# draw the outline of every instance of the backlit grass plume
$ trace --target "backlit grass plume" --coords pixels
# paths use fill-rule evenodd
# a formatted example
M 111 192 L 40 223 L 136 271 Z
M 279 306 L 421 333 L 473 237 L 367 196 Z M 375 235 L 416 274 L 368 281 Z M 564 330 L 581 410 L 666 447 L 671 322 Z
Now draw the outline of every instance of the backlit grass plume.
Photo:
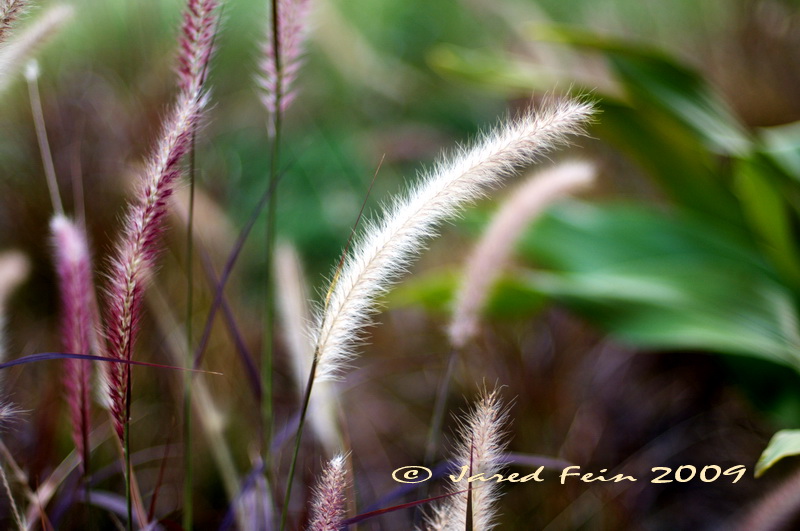
M 178 59 L 178 76 L 180 89 L 188 93 L 196 93 L 200 91 L 205 80 L 212 51 L 217 19 L 216 11 L 219 4 L 217 0 L 189 0 L 186 9 L 183 14 L 183 21 L 181 30 L 180 49 Z
M 448 497 L 437 509 L 429 519 L 424 530 L 429 531 L 461 531 L 472 528 L 476 531 L 488 531 L 494 528 L 495 507 L 499 494 L 499 484 L 495 481 L 476 481 L 470 484 L 466 479 L 481 473 L 487 480 L 503 468 L 503 454 L 506 444 L 504 431 L 508 420 L 507 412 L 499 396 L 499 389 L 490 392 L 485 391 L 472 410 L 461 423 L 458 433 L 459 440 L 456 450 L 455 469 L 450 478 L 448 491 L 452 493 L 461 492 Z M 471 527 L 467 528 L 468 511 L 471 507 Z M 472 503 L 467 504 L 469 495 Z
M 513 249 L 514 244 L 528 225 L 549 205 L 561 197 L 585 187 L 593 180 L 595 171 L 592 164 L 572 161 L 560 164 L 535 173 L 512 192 L 490 223 L 468 260 L 464 276 L 456 298 L 452 320 L 448 329 L 448 333 L 452 346 L 462 348 L 477 335 L 480 312 L 485 303 L 491 289 Z
M 304 45 L 307 36 L 308 16 L 310 9 L 310 0 L 273 0 L 275 4 L 273 14 L 277 13 L 277 17 L 268 27 L 267 34 L 262 51 L 262 59 L 260 63 L 260 76 L 258 81 L 262 90 L 261 99 L 271 118 L 278 113 L 283 113 L 293 100 L 295 95 L 293 86 L 302 65 L 302 57 Z M 274 120 L 270 118 L 267 123 L 273 124 Z
M 307 531 L 340 531 L 345 515 L 345 490 L 347 486 L 345 465 L 347 461 L 343 455 L 337 455 L 327 464 L 315 488 L 311 508 L 311 520 Z
M 0 43 L 6 40 L 11 29 L 28 4 L 27 0 L 0 0 Z
M 5 251 L 0 254 L 0 362 L 5 361 L 6 356 L 4 336 L 5 330 L 5 320 L 7 304 L 12 292 L 27 278 L 30 270 L 30 264 L 28 259 L 25 255 L 18 251 Z
M 15 289 L 28 278 L 30 266 L 28 258 L 19 251 L 5 251 L 0 254 L 0 362 L 6 361 L 6 317 L 8 300 Z M 7 400 L 5 391 L 3 387 L 4 379 L 0 372 L 0 430 L 13 421 L 20 411 L 15 405 Z
M 74 13 L 74 9 L 69 5 L 58 4 L 51 7 L 39 16 L 33 23 L 29 25 L 21 32 L 15 35 L 6 43 L 0 45 L 0 94 L 8 86 L 13 74 L 46 42 L 55 36 L 64 24 L 70 20 Z
M 200 94 L 181 93 L 177 103 L 165 125 L 160 139 L 144 173 L 136 202 L 130 206 L 125 221 L 123 236 L 117 246 L 111 272 L 107 306 L 106 335 L 108 342 L 108 355 L 120 359 L 131 360 L 140 316 L 144 292 L 150 278 L 159 249 L 159 240 L 168 199 L 182 171 L 180 161 L 189 150 L 192 131 L 198 119 L 205 100 Z M 109 369 L 109 395 L 117 434 L 122 440 L 126 414 L 126 397 L 129 373 L 129 365 L 115 362 Z
M 385 292 L 405 269 L 410 261 L 422 249 L 424 241 L 435 234 L 436 226 L 443 220 L 457 214 L 462 207 L 480 197 L 489 189 L 499 184 L 503 178 L 531 164 L 543 153 L 564 141 L 567 135 L 581 132 L 583 126 L 592 113 L 592 106 L 584 102 L 566 100 L 544 106 L 536 111 L 530 111 L 487 135 L 472 148 L 459 150 L 449 161 L 441 162 L 402 198 L 394 201 L 381 221 L 369 224 L 341 269 L 335 276 L 324 307 L 318 314 L 314 339 L 317 359 L 315 380 L 324 380 L 335 376 L 354 355 L 354 349 L 375 308 L 375 298 Z
M 52 219 L 50 224 L 61 303 L 61 339 L 63 352 L 78 354 L 95 354 L 99 352 L 98 329 L 99 317 L 92 274 L 92 263 L 84 228 L 58 213 Z M 73 428 L 72 435 L 75 446 L 85 466 L 88 460 L 88 435 L 90 431 L 90 416 L 92 367 L 90 361 L 67 359 L 64 363 L 63 379 Z
M 206 99 L 202 91 L 202 83 L 210 56 L 216 19 L 214 13 L 217 3 L 213 0 L 189 0 L 184 18 L 180 42 L 178 83 L 180 90 L 177 103 L 165 124 L 159 140 L 146 168 L 136 202 L 130 206 L 125 222 L 124 234 L 118 245 L 111 272 L 106 333 L 108 341 L 108 355 L 120 359 L 131 360 L 141 309 L 143 294 L 150 277 L 159 248 L 159 239 L 169 198 L 182 172 L 181 161 L 191 148 L 191 139 Z M 117 434 L 122 441 L 127 416 L 126 407 L 130 372 L 128 364 L 112 364 L 108 372 L 108 392 Z

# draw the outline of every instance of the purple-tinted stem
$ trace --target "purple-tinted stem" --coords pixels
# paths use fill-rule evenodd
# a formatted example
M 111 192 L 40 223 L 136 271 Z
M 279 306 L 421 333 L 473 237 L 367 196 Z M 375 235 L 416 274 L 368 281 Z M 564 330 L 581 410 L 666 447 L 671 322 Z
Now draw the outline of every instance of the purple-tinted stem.
M 195 352 L 194 367 L 199 367 L 210 338 L 211 330 L 216 313 L 222 303 L 225 287 L 231 275 L 236 262 L 252 230 L 259 218 L 261 213 L 274 193 L 280 179 L 275 179 L 266 190 L 253 210 L 247 222 L 241 231 L 224 266 L 216 286 L 215 296 L 210 308 L 201 339 Z
M 220 303 L 228 330 L 234 343 L 235 348 L 246 370 L 247 377 L 250 382 L 256 400 L 260 401 L 262 391 L 257 368 L 254 360 L 246 345 L 235 319 L 233 312 L 226 299 L 223 291 L 221 295 Z M 209 256 L 205 249 L 201 249 L 200 254 L 207 279 L 212 289 L 217 289 L 220 285 Z

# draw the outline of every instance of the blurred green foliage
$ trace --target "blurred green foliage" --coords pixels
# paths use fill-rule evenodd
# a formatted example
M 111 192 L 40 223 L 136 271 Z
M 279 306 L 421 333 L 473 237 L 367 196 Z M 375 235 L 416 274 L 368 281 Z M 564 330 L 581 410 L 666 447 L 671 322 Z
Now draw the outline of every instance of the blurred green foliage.
M 534 62 L 475 47 L 442 46 L 430 56 L 431 64 L 444 74 L 493 91 L 505 84 L 506 94 L 539 88 L 561 78 L 576 94 L 591 92 L 602 111 L 592 133 L 633 160 L 668 198 L 667 208 L 609 202 L 592 206 L 576 203 L 561 205 L 535 224 L 519 246 L 520 255 L 537 269 L 515 275 L 533 290 L 563 303 L 620 340 L 645 349 L 703 351 L 750 356 L 800 370 L 800 332 L 797 311 L 800 295 L 800 252 L 796 230 L 800 225 L 797 123 L 767 128 L 746 128 L 703 74 L 657 46 L 560 25 L 537 25 L 529 35 L 567 49 L 573 61 L 587 54 L 603 57 L 608 82 L 596 88 L 575 68 L 568 72 L 545 69 L 538 79 L 525 68 L 543 68 Z M 785 439 L 779 452 L 773 445 L 766 451 L 773 457 L 760 467 L 762 471 L 787 453 Z M 495 300 L 522 295 L 502 284 L 495 288 Z M 783 381 L 785 393 L 796 395 L 796 378 Z M 796 406 L 791 414 L 780 421 L 797 425 Z

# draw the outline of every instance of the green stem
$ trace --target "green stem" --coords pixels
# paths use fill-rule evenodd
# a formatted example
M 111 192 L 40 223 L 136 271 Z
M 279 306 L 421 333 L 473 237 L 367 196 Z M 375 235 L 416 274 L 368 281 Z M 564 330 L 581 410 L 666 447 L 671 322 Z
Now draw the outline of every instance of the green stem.
M 126 407 L 124 429 L 124 447 L 125 463 L 126 495 L 127 519 L 127 531 L 133 531 L 132 491 L 132 472 L 130 448 L 130 429 L 131 407 L 131 396 L 132 398 L 131 385 L 132 381 L 131 374 L 131 368 L 129 367 L 127 373 L 126 398 Z
M 188 531 L 192 529 L 193 515 L 193 474 L 191 444 L 192 420 L 192 374 L 186 370 L 184 377 L 183 426 L 183 453 L 184 481 L 183 490 L 184 506 L 182 522 L 183 528 Z M 195 133 L 193 130 L 191 139 L 189 177 L 190 184 L 186 241 L 187 257 L 187 292 L 186 329 L 187 362 L 190 366 L 193 361 L 193 343 L 192 320 L 193 298 L 193 231 L 195 184 Z
M 262 390 L 262 451 L 266 470 L 270 470 L 268 457 L 272 434 L 273 414 L 272 391 L 274 334 L 274 314 L 272 269 L 274 250 L 277 203 L 277 184 L 282 121 L 281 116 L 282 71 L 280 47 L 278 0 L 273 0 L 271 4 L 272 10 L 272 33 L 273 55 L 276 73 L 275 106 L 273 119 L 274 135 L 273 139 L 269 179 L 270 186 L 273 190 L 267 209 L 266 246 L 264 335 L 261 370 Z
M 315 352 L 311 368 L 304 395 L 300 418 L 295 438 L 295 444 L 284 497 L 280 526 L 280 531 L 284 531 L 288 516 L 288 511 L 292 489 L 294 476 L 300 448 L 302 435 L 308 409 L 318 361 L 318 352 Z

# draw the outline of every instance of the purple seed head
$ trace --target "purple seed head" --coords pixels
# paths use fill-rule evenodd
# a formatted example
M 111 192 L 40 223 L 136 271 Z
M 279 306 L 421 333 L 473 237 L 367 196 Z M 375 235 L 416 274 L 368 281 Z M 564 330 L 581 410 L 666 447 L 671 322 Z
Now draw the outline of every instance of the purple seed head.
M 192 133 L 206 99 L 182 92 L 145 171 L 136 202 L 130 205 L 125 221 L 123 236 L 117 246 L 110 274 L 105 332 L 108 344 L 107 355 L 119 359 L 130 360 L 141 314 L 142 299 L 160 249 L 159 241 L 168 200 L 182 171 L 180 161 L 190 148 Z M 129 368 L 128 364 L 114 363 L 110 368 L 108 376 L 108 392 L 117 435 L 122 439 L 126 412 L 126 397 Z
M 23 12 L 28 4 L 28 0 L 0 0 L 0 42 L 5 41 L 12 27 Z
M 310 6 L 310 0 L 276 0 L 278 9 L 277 28 L 277 55 L 272 23 L 268 28 L 266 39 L 262 49 L 262 57 L 258 82 L 262 91 L 261 100 L 271 117 L 278 112 L 284 112 L 295 98 L 294 84 L 303 63 L 302 56 L 308 31 L 308 17 Z
M 61 214 L 53 217 L 50 223 L 61 302 L 61 347 L 66 353 L 90 354 L 98 352 L 98 325 L 99 317 L 92 274 L 92 264 L 85 230 Z M 87 450 L 85 446 L 90 427 L 91 363 L 84 360 L 66 359 L 64 367 L 63 380 L 73 428 L 72 435 L 78 453 L 83 459 Z
M 199 93 L 204 82 L 212 51 L 217 18 L 216 9 L 219 4 L 217 0 L 189 0 L 184 14 L 179 44 L 178 65 L 177 70 L 179 81 L 179 88 L 188 93 Z
M 337 454 L 326 466 L 316 486 L 312 502 L 311 513 L 311 522 L 307 531 L 340 531 L 345 517 L 345 490 L 347 486 L 345 471 L 345 457 Z

